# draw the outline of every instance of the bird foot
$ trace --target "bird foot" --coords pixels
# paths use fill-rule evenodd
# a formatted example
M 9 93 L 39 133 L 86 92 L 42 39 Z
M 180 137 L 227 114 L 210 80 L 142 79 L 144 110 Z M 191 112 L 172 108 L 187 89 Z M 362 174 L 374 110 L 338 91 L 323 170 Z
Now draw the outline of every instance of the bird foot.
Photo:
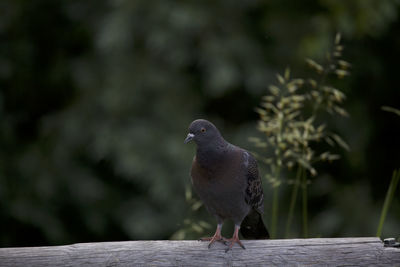
M 224 239 L 225 243 L 229 243 L 228 248 L 224 251 L 227 252 L 232 249 L 233 245 L 236 243 L 240 245 L 243 249 L 247 249 L 245 247 L 239 239 L 238 237 L 234 237 L 229 239 Z
M 224 238 L 220 235 L 215 235 L 212 237 L 207 237 L 201 238 L 198 240 L 203 241 L 210 241 L 208 245 L 208 248 L 210 248 L 213 243 L 217 241 L 226 244 L 226 239 Z

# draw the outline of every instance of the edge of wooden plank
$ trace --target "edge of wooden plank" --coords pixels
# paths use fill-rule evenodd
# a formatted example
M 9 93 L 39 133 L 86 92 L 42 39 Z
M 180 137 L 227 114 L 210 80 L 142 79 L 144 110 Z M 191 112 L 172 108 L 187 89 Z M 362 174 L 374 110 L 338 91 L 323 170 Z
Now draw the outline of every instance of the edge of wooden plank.
M 345 238 L 307 238 L 285 239 L 248 240 L 242 240 L 243 243 L 252 246 L 259 246 L 261 245 L 265 247 L 286 246 L 314 246 L 329 245 L 352 244 L 368 243 L 379 244 L 383 246 L 383 242 L 377 237 L 347 237 Z M 133 248 L 139 245 L 142 246 L 148 244 L 152 246 L 161 246 L 168 243 L 174 247 L 182 245 L 183 246 L 201 244 L 205 244 L 204 242 L 196 240 L 135 240 L 131 241 L 119 241 L 97 242 L 76 243 L 64 245 L 48 246 L 20 247 L 6 247 L 0 248 L 0 250 L 19 249 L 45 249 L 49 250 L 53 249 L 70 247 L 76 249 L 76 248 L 91 247 L 125 247 L 128 245 Z

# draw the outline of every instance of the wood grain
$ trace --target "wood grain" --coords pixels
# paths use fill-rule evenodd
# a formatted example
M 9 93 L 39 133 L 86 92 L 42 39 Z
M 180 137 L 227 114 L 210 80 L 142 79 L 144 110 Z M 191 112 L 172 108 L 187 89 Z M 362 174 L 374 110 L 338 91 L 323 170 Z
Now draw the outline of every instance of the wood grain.
M 0 266 L 126 266 L 400 266 L 400 249 L 384 247 L 380 239 L 373 237 L 363 238 L 325 238 L 303 239 L 263 240 L 244 240 L 245 250 L 237 246 L 232 250 L 225 253 L 226 246 L 220 243 L 215 244 L 211 249 L 207 249 L 207 243 L 198 241 L 135 241 L 119 242 L 85 243 L 61 246 L 9 248 L 0 248 Z

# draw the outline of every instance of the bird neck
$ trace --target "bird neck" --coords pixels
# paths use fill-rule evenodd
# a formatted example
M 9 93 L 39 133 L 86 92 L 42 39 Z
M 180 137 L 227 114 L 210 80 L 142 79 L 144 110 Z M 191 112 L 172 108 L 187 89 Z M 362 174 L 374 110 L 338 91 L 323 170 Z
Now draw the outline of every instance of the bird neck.
M 221 141 L 197 147 L 196 158 L 197 162 L 201 166 L 206 169 L 213 169 L 220 165 L 220 163 L 226 159 L 231 145 L 224 140 Z

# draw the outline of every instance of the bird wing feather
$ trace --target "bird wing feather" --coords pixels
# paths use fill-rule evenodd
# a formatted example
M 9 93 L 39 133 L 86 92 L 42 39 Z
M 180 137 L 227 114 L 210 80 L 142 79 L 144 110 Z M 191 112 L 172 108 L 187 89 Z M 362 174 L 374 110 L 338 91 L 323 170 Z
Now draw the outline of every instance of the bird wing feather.
M 257 163 L 253 156 L 248 152 L 244 150 L 243 156 L 244 154 L 244 164 L 246 168 L 246 172 L 247 186 L 245 192 L 245 199 L 246 203 L 256 210 L 262 214 L 264 209 L 264 198 L 262 186 L 261 181 L 258 170 Z

